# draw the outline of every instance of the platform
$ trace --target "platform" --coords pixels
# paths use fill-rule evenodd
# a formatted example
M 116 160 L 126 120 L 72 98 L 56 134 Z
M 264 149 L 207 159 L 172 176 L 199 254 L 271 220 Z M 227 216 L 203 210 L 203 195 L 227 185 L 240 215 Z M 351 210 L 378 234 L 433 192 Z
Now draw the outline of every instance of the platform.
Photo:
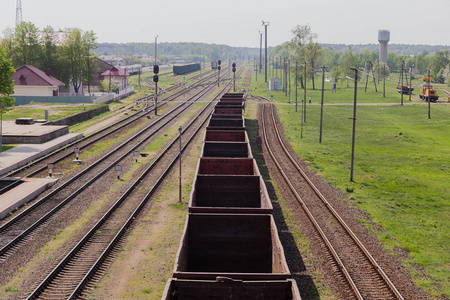
M 26 124 L 17 124 L 13 121 L 2 121 L 2 144 L 37 144 L 44 143 L 55 138 L 62 136 L 69 133 L 69 128 L 67 125 L 59 126 L 50 125 L 46 125 L 42 123 Z
M 21 184 L 5 193 L 0 195 L 0 219 L 4 218 L 11 212 L 22 205 L 32 200 L 47 189 L 57 182 L 58 179 L 38 178 L 24 178 Z M 7 177 L 0 180 L 6 186 L 9 181 L 12 182 L 19 178 Z
M 0 153 L 0 176 L 6 174 L 10 171 L 25 165 L 31 161 L 43 156 L 62 147 L 63 146 L 72 142 L 82 137 L 84 135 L 81 133 L 70 133 L 51 140 L 45 143 L 39 144 L 25 144 L 19 145 L 9 150 Z

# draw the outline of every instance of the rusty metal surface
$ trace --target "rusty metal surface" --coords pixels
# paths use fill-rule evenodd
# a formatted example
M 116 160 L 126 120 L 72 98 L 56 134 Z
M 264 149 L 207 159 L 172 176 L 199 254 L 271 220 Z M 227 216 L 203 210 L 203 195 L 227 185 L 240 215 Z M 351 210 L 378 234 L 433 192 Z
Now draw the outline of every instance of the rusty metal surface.
M 243 113 L 243 108 L 236 108 L 230 107 L 232 108 L 224 107 L 222 105 L 222 107 L 218 109 L 217 107 L 215 108 L 214 113 L 215 114 L 225 114 L 242 115 Z
M 236 300 L 259 299 L 284 300 L 290 299 L 297 300 L 301 299 L 295 282 L 291 280 L 270 280 L 256 281 L 236 280 L 229 278 L 220 277 L 215 280 L 197 280 L 175 279 L 168 279 L 162 299 L 164 300 L 185 299 L 214 299 L 227 300 L 232 299 Z
M 198 174 L 208 175 L 260 175 L 259 170 L 256 164 L 252 158 L 206 158 L 202 157 L 200 160 L 198 170 Z
M 243 142 L 204 142 L 202 151 L 203 157 L 228 157 L 232 158 L 239 157 L 243 157 L 245 158 L 252 157 L 250 148 L 249 143 Z
M 233 142 L 249 142 L 248 137 L 246 131 L 242 130 L 235 130 L 231 131 L 227 130 L 207 130 L 205 134 L 205 136 L 204 141 L 208 141 L 208 142 L 212 141 Z
M 211 117 L 213 119 L 238 119 L 242 118 L 242 115 L 234 114 L 212 114 Z
M 229 119 L 211 119 L 209 123 L 208 127 L 230 127 L 234 128 L 238 127 L 242 127 L 244 126 L 244 122 L 242 117 L 235 117 L 237 118 Z
M 218 275 L 240 279 L 287 279 L 290 275 L 286 262 L 279 259 L 284 258 L 283 249 L 279 241 L 273 217 L 268 214 L 253 215 L 247 214 L 189 214 L 187 224 L 175 265 L 174 277 L 178 278 L 215 279 Z

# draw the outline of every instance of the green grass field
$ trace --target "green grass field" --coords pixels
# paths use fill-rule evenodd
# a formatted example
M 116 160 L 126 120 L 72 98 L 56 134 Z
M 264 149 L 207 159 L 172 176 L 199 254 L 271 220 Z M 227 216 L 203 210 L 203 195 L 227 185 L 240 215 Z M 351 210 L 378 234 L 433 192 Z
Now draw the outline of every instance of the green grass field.
M 365 224 L 377 234 L 388 250 L 395 256 L 394 247 L 400 247 L 409 253 L 409 258 L 404 262 L 417 284 L 436 298 L 443 294 L 450 296 L 449 275 L 450 240 L 449 235 L 450 158 L 450 104 L 431 104 L 431 119 L 428 119 L 427 106 L 417 96 L 413 96 L 413 105 L 400 106 L 400 96 L 395 89 L 397 82 L 391 81 L 386 83 L 386 98 L 380 93 L 375 93 L 372 83 L 365 94 L 363 82 L 358 85 L 358 103 L 375 103 L 380 105 L 363 105 L 357 107 L 354 182 L 350 182 L 350 168 L 352 121 L 353 105 L 340 105 L 353 102 L 353 82 L 348 89 L 345 83 L 332 95 L 329 82 L 324 98 L 324 103 L 337 103 L 341 104 L 324 106 L 322 145 L 319 143 L 320 107 L 320 90 L 313 91 L 307 90 L 307 99 L 312 95 L 313 105 L 306 104 L 307 120 L 303 128 L 303 136 L 301 140 L 301 105 L 295 113 L 295 104 L 288 104 L 288 98 L 280 91 L 268 91 L 259 73 L 257 86 L 253 75 L 252 88 L 253 93 L 268 97 L 273 96 L 288 139 L 299 156 L 308 163 L 309 167 L 338 188 L 350 194 L 351 201 L 369 215 L 373 220 L 373 224 Z M 316 79 L 316 88 L 321 88 L 321 78 Z M 298 89 L 299 102 L 303 97 L 303 90 Z M 291 99 L 295 102 L 295 93 L 294 88 L 291 93 Z M 411 103 L 405 95 L 404 103 Z M 397 105 L 389 105 L 384 103 L 397 103 Z M 312 87 L 309 81 L 307 87 Z

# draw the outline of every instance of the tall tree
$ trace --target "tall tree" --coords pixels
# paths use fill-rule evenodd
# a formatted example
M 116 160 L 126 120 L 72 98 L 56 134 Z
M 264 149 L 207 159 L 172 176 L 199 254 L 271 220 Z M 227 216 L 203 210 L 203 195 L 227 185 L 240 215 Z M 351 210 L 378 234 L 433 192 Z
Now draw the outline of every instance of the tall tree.
M 53 71 L 55 70 L 58 64 L 58 58 L 57 47 L 59 42 L 58 38 L 58 34 L 55 32 L 51 26 L 48 26 L 42 30 L 40 34 L 39 42 L 42 48 L 40 62 L 41 60 L 41 68 L 49 68 Z
M 321 46 L 316 42 L 318 35 L 312 32 L 310 25 L 298 25 L 292 29 L 293 36 L 289 44 L 292 53 L 293 61 L 303 62 L 307 62 L 307 68 L 309 76 L 313 79 L 313 88 L 315 88 L 314 83 L 314 67 L 316 64 L 322 53 Z M 298 75 L 301 82 L 301 87 L 304 88 L 303 81 L 303 75 Z
M 10 59 L 7 59 L 5 50 L 0 49 L 0 103 L 6 106 L 14 105 L 15 99 L 8 96 L 14 94 L 14 82 L 11 75 L 15 73 L 15 69 L 12 66 Z
M 39 67 L 40 58 L 40 54 L 41 48 L 39 44 L 39 36 L 38 29 L 33 23 L 29 22 L 21 22 L 15 29 L 14 35 L 12 37 L 12 49 L 11 53 L 12 62 L 13 66 L 18 67 L 25 65 L 34 65 Z
M 96 46 L 96 39 L 95 34 L 91 31 L 84 32 L 77 28 L 66 29 L 66 34 L 62 43 L 63 47 L 64 60 L 66 61 L 68 69 L 70 81 L 74 89 L 75 93 L 78 93 L 85 75 L 87 80 L 92 71 L 88 71 L 88 66 L 93 67 L 93 63 L 89 61 L 90 57 L 90 50 Z
M 438 51 L 432 56 L 431 61 L 431 66 L 432 72 L 436 75 L 434 76 L 440 79 L 443 79 L 443 72 L 446 67 L 446 66 L 450 64 L 450 58 L 449 51 L 447 50 L 442 50 Z
M 310 77 L 312 81 L 313 90 L 315 90 L 315 74 L 316 70 L 315 69 L 316 67 L 319 63 L 322 53 L 322 49 L 321 45 L 315 42 L 310 42 L 303 48 L 305 48 L 304 52 L 305 60 L 307 63 L 307 70 Z
M 6 58 L 6 54 L 4 50 L 0 48 L 0 153 L 2 150 L 2 121 L 3 107 L 13 105 L 16 99 L 9 97 L 9 96 L 14 93 L 14 83 L 11 76 L 15 71 L 11 64 L 10 60 Z
M 353 67 L 358 67 L 358 59 L 356 55 L 352 52 L 352 49 L 350 45 L 347 50 L 340 58 L 340 65 L 344 76 L 350 76 L 350 68 Z M 348 80 L 347 82 L 347 88 L 348 86 Z

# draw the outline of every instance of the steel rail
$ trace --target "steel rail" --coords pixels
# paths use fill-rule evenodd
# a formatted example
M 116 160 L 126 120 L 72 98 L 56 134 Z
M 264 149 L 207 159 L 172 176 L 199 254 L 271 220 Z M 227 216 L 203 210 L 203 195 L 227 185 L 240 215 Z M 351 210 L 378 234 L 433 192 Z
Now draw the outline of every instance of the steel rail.
M 11 173 L 6 176 L 11 176 L 25 170 L 30 167 L 39 163 L 67 149 L 85 141 L 87 139 L 89 139 L 100 133 L 102 133 L 110 129 L 120 123 L 124 121 L 129 121 L 109 132 L 107 132 L 84 145 L 79 148 L 83 149 L 89 146 L 115 132 L 131 124 L 137 120 L 145 116 L 145 114 L 143 114 L 132 120 L 129 119 L 144 111 L 142 110 L 135 114 L 118 122 L 98 131 L 91 135 L 84 137 L 57 150 L 39 159 L 32 162 L 32 163 L 18 169 L 12 173 Z M 47 168 L 45 165 L 41 167 L 31 173 L 16 180 L 3 189 L 11 188 L 15 185 L 19 183 L 24 178 L 33 176 Z M 184 93 L 186 89 L 185 89 L 163 99 L 166 100 L 173 97 L 174 98 L 168 101 L 173 101 L 178 96 Z M 52 162 L 55 164 L 63 160 L 72 155 L 73 155 L 74 151 L 73 151 Z M 196 94 L 184 101 L 185 102 L 194 98 L 198 95 Z M 3 224 L 0 228 L 0 233 L 3 229 Z M 161 106 L 166 104 L 168 102 L 164 102 Z M 209 78 L 203 78 L 201 81 Z M 150 112 L 154 110 L 154 108 L 150 110 Z M 153 123 L 159 122 L 159 120 Z
M 403 299 L 403 298 L 392 282 L 379 265 L 370 253 L 359 239 L 345 222 L 336 211 L 310 179 L 304 171 L 298 164 L 289 152 L 281 138 L 281 135 L 276 124 L 274 113 L 273 105 L 270 100 L 260 97 L 259 98 L 269 102 L 270 103 L 272 119 L 277 136 L 277 138 L 284 151 L 289 158 L 292 163 L 307 182 L 316 194 L 342 226 L 355 242 L 358 246 L 387 285 L 388 287 L 397 299 Z
M 145 109 L 141 109 L 141 110 L 134 114 L 117 122 L 106 127 L 92 134 L 77 140 L 77 141 L 68 144 L 40 158 L 35 160 L 28 164 L 15 170 L 0 178 L 3 178 L 13 176 L 25 170 L 30 167 L 35 165 L 67 149 L 85 141 L 85 140 L 89 139 L 114 127 L 123 122 L 129 121 L 110 132 L 106 133 L 83 146 L 79 149 L 87 148 L 86 147 L 102 139 L 109 134 L 111 134 L 129 125 L 139 119 L 145 116 L 147 112 Z M 187 92 L 189 88 L 208 79 L 213 75 L 203 78 L 197 82 L 169 96 L 162 100 L 163 104 L 160 107 L 170 101 L 173 101 L 177 97 Z M 32 173 L 22 177 L 18 180 L 35 175 L 35 174 L 44 170 L 46 167 L 45 165 Z M 69 152 L 63 157 L 52 162 L 54 164 L 72 155 L 73 155 L 74 151 Z M 137 102 L 147 98 L 147 96 L 142 97 L 135 101 Z M 134 119 L 131 119 L 140 113 L 144 113 L 141 115 Z M 154 107 L 148 111 L 149 112 L 154 111 Z M 10 186 L 4 188 L 10 188 Z M 0 191 L 0 195 L 1 193 L 3 189 Z
M 319 233 L 319 234 L 331 253 L 335 261 L 344 275 L 355 294 L 358 299 L 363 299 L 363 298 L 347 270 L 338 255 L 336 251 L 316 220 L 310 211 L 301 197 L 296 190 L 276 158 L 269 144 L 266 129 L 265 120 L 265 106 L 263 103 L 262 110 L 262 118 L 264 138 L 265 144 L 268 150 L 270 155 L 275 163 L 278 169 L 299 203 L 303 208 L 313 225 Z
M 177 143 L 179 137 L 175 137 L 172 141 L 152 163 L 114 204 L 104 215 L 77 244 L 66 256 L 35 289 L 26 299 L 36 299 L 48 287 L 51 282 L 76 254 L 89 240 L 101 226 L 126 199 L 132 191 L 138 187 L 142 181 L 168 151 L 171 147 Z M 107 257 L 124 234 L 136 217 L 167 175 L 176 162 L 180 154 L 179 152 L 172 160 L 157 181 L 145 196 L 121 228 L 116 234 L 106 248 L 102 252 L 97 260 L 71 294 L 67 299 L 75 299 L 81 293 L 85 286 Z M 211 114 L 213 110 L 212 108 L 210 111 L 182 148 L 180 153 L 183 153 L 187 146 L 197 134 Z M 199 117 L 217 97 L 212 100 L 199 112 L 183 130 L 183 132 L 187 131 Z
M 138 144 L 133 147 L 129 150 L 121 157 L 116 160 L 108 166 L 102 171 L 62 201 L 56 206 L 35 222 L 24 231 L 0 249 L 0 257 L 6 254 L 7 251 L 22 240 L 54 214 L 68 203 L 90 185 L 97 180 L 124 158 L 132 152 L 172 120 L 196 102 L 192 101 L 190 102 L 184 102 L 166 114 L 164 117 L 175 111 L 186 103 L 190 103 L 190 104 L 177 113 L 148 136 Z M 113 154 L 118 150 L 128 145 L 130 141 L 134 139 L 164 119 L 163 117 L 154 122 L 139 132 L 103 157 L 102 159 L 97 161 L 92 165 L 87 168 L 41 199 L 28 209 L 22 212 L 14 218 L 0 227 L 0 232 L 4 231 L 29 213 L 40 205 L 72 183 Z M 205 94 L 215 86 L 211 85 L 210 87 L 206 88 L 189 99 L 192 99 L 198 96 L 198 99 Z
M 281 138 L 275 119 L 274 114 L 273 106 L 271 103 L 272 111 L 272 117 L 275 127 L 277 133 L 277 137 L 284 151 L 288 156 L 293 164 L 301 174 L 311 187 L 319 198 L 324 202 L 326 206 L 347 232 L 357 244 L 358 246 L 366 256 L 377 271 L 387 284 L 391 290 L 398 299 L 403 299 L 403 298 L 394 285 L 370 253 L 363 244 L 337 212 L 333 207 L 314 184 L 303 170 L 298 164 L 289 152 Z

